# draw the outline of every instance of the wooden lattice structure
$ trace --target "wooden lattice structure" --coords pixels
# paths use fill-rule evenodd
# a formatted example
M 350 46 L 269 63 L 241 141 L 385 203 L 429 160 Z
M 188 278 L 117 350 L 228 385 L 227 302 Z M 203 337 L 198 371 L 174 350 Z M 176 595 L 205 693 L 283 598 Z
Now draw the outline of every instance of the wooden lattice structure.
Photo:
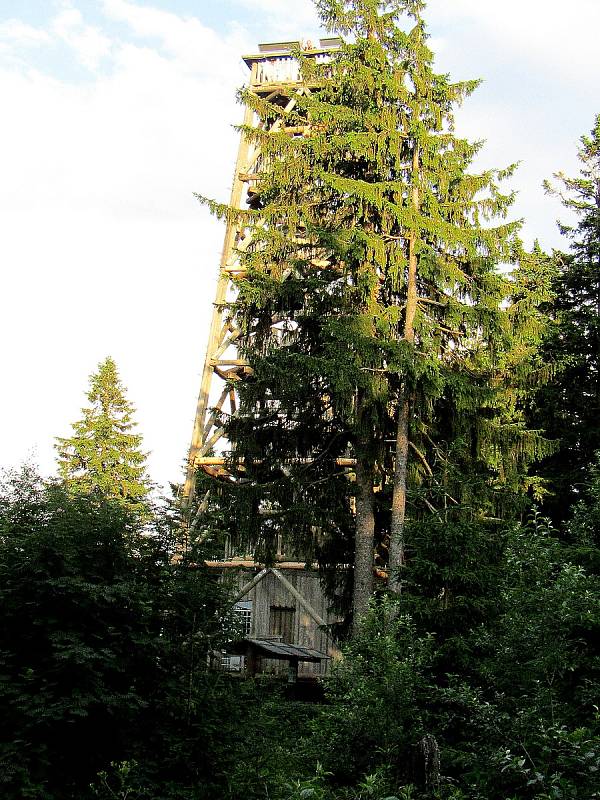
M 200 468 L 216 478 L 228 478 L 224 455 L 228 448 L 220 422 L 223 416 L 236 414 L 238 405 L 235 385 L 249 373 L 249 366 L 240 356 L 237 345 L 242 332 L 230 321 L 227 308 L 236 295 L 236 282 L 243 273 L 240 257 L 252 244 L 252 233 L 238 224 L 227 223 L 206 353 L 183 492 L 183 504 L 191 511 L 194 497 L 196 472 Z M 249 91 L 287 112 L 293 110 L 301 96 L 311 91 L 311 87 L 301 80 L 299 65 L 293 53 L 300 48 L 300 41 L 260 45 L 258 54 L 245 56 L 244 60 L 250 71 Z M 258 143 L 241 134 L 230 200 L 231 207 L 242 209 L 250 205 L 263 167 L 261 150 Z M 340 43 L 339 39 L 321 39 L 318 49 L 309 44 L 303 48 L 304 56 L 326 63 Z M 269 122 L 267 130 L 288 132 L 290 136 L 306 135 L 307 129 L 287 127 L 282 116 Z M 246 106 L 243 127 L 265 127 L 250 107 Z
M 251 642 L 262 649 L 260 670 L 280 674 L 288 660 L 301 678 L 318 678 L 325 674 L 329 661 L 338 654 L 330 628 L 339 620 L 330 611 L 316 568 L 285 555 L 283 545 L 277 545 L 276 567 L 257 563 L 252 555 L 244 554 L 226 544 L 223 557 L 205 564 L 220 575 L 230 574 L 238 588 L 234 610 L 239 614 L 246 637 L 244 648 Z M 208 495 L 198 503 L 194 503 L 196 476 L 199 469 L 218 480 L 236 480 L 227 468 L 228 444 L 221 421 L 239 410 L 236 387 L 252 371 L 238 350 L 242 335 L 228 310 L 237 295 L 236 282 L 245 274 L 241 256 L 253 245 L 252 230 L 234 222 L 228 222 L 226 230 L 190 450 L 182 500 L 187 512 L 190 534 L 208 506 Z M 340 44 L 339 39 L 321 39 L 318 47 L 292 42 L 260 45 L 258 54 L 243 57 L 250 71 L 248 91 L 281 111 L 281 116 L 274 115 L 266 124 L 247 104 L 242 129 L 255 128 L 286 133 L 293 137 L 309 135 L 309 125 L 290 127 L 285 118 L 297 105 L 301 97 L 316 89 L 301 79 L 299 62 L 293 54 L 302 49 L 304 57 L 326 64 Z M 229 206 L 238 209 L 257 208 L 257 184 L 265 167 L 260 145 L 241 132 Z M 257 653 L 222 653 L 222 667 L 231 671 L 253 672 Z M 293 651 L 291 659 L 272 652 L 273 648 Z M 280 321 L 273 320 L 274 334 Z

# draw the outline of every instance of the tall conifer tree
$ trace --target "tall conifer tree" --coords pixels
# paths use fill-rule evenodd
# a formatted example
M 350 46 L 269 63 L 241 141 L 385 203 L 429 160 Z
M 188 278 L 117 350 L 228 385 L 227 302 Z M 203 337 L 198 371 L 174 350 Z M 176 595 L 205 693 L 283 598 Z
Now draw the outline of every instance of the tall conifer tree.
M 373 550 L 389 536 L 390 587 L 398 593 L 405 547 L 404 528 L 408 487 L 426 483 L 446 502 L 451 482 L 454 503 L 463 503 L 465 482 L 451 463 L 461 461 L 473 477 L 500 472 L 508 446 L 499 433 L 505 413 L 500 392 L 514 366 L 496 356 L 511 349 L 511 321 L 501 302 L 511 294 L 510 282 L 497 269 L 499 261 L 511 261 L 518 250 L 517 223 L 503 222 L 513 197 L 497 187 L 512 169 L 468 172 L 479 146 L 454 135 L 453 109 L 476 88 L 477 81 L 455 83 L 434 72 L 419 0 L 318 0 L 316 6 L 327 29 L 348 39 L 326 68 L 298 52 L 303 78 L 311 89 L 288 112 L 248 91 L 241 96 L 263 120 L 284 116 L 283 130 L 244 129 L 244 133 L 259 145 L 266 165 L 250 210 L 242 212 L 205 200 L 216 214 L 244 221 L 253 235 L 253 244 L 240 255 L 247 270 L 231 313 L 244 332 L 242 344 L 254 374 L 241 388 L 241 413 L 229 422 L 228 431 L 244 481 L 236 497 L 245 496 L 254 536 L 269 539 L 284 531 L 304 532 L 305 540 L 337 538 L 354 561 L 354 621 L 364 616 L 373 589 Z M 341 458 L 355 458 L 354 520 L 349 516 L 348 487 Z M 424 492 L 421 507 L 439 513 Z M 308 133 L 302 138 L 284 131 Z
M 56 446 L 59 475 L 71 490 L 76 493 L 100 496 L 104 499 L 115 501 L 135 513 L 144 512 L 150 485 L 146 472 L 146 454 L 141 450 L 142 436 L 133 432 L 136 424 L 133 418 L 134 408 L 127 399 L 114 360 L 109 357 L 98 365 L 98 371 L 90 376 L 90 387 L 86 394 L 90 405 L 82 410 L 83 418 L 73 424 L 73 435 L 66 438 L 58 437 Z
M 546 359 L 557 362 L 556 376 L 540 393 L 534 419 L 559 441 L 560 447 L 556 454 L 542 464 L 542 471 L 555 495 L 548 500 L 547 507 L 556 522 L 566 519 L 571 506 L 580 496 L 588 481 L 590 467 L 600 446 L 600 280 L 600 115 L 597 115 L 590 135 L 582 136 L 579 152 L 580 174 L 574 178 L 558 172 L 554 177 L 555 182 L 546 181 L 545 186 L 547 192 L 558 196 L 575 218 L 575 225 L 559 224 L 560 230 L 571 243 L 569 253 L 555 253 L 556 275 L 554 283 L 555 300 L 552 309 L 555 319 L 545 343 Z

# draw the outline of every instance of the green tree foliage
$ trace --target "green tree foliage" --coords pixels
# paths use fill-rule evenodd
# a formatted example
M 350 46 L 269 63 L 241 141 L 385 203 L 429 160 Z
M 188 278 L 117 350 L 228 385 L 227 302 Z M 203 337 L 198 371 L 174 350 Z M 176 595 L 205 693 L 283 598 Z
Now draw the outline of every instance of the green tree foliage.
M 241 412 L 225 426 L 234 447 L 232 462 L 244 480 L 245 519 L 256 541 L 273 542 L 281 530 L 297 530 L 303 550 L 319 531 L 318 544 L 332 554 L 331 538 L 354 564 L 354 605 L 357 618 L 365 612 L 372 589 L 372 563 L 375 544 L 388 548 L 393 590 L 399 590 L 399 570 L 404 561 L 406 502 L 412 518 L 438 512 L 449 502 L 472 507 L 474 514 L 496 512 L 493 494 L 499 487 L 518 484 L 526 463 L 544 449 L 540 434 L 526 435 L 522 401 L 533 354 L 523 345 L 534 293 L 530 290 L 512 315 L 502 305 L 516 288 L 498 269 L 498 263 L 524 259 L 517 237 L 518 223 L 504 221 L 513 198 L 498 187 L 513 168 L 474 173 L 470 166 L 480 147 L 454 135 L 453 110 L 476 88 L 476 81 L 454 83 L 434 71 L 420 2 L 366 0 L 344 3 L 322 0 L 316 6 L 328 29 L 349 39 L 325 67 L 298 53 L 303 78 L 312 91 L 296 98 L 294 107 L 283 110 L 281 98 L 264 99 L 247 90 L 240 96 L 266 125 L 241 130 L 259 148 L 265 166 L 247 212 L 204 200 L 216 214 L 244 224 L 252 243 L 239 255 L 245 272 L 231 314 L 243 332 L 241 346 L 253 369 L 252 377 L 240 386 Z M 355 514 L 348 514 L 348 486 L 340 458 L 355 458 Z M 269 121 L 282 117 L 283 126 L 268 130 Z
M 505 527 L 498 521 L 474 521 L 454 509 L 443 522 L 433 519 L 410 523 L 409 534 L 413 546 L 411 560 L 406 564 L 403 606 L 411 616 L 417 631 L 435 635 L 436 645 L 430 668 L 441 677 L 450 671 L 469 672 L 476 658 L 470 636 L 477 625 L 489 625 L 498 612 L 498 590 L 504 565 Z
M 136 424 L 133 419 L 134 409 L 127 399 L 113 359 L 109 357 L 98 365 L 98 371 L 90 377 L 90 385 L 87 395 L 90 406 L 82 409 L 83 418 L 73 424 L 73 436 L 66 438 L 58 437 L 56 447 L 59 474 L 71 491 L 87 495 L 95 493 L 104 498 L 122 504 L 124 508 L 141 513 L 145 508 L 150 486 L 145 467 L 146 456 L 141 449 L 142 437 L 132 431 Z
M 548 501 L 547 508 L 556 522 L 563 521 L 587 480 L 588 468 L 600 446 L 600 429 L 598 422 L 600 411 L 600 114 L 590 134 L 582 136 L 579 152 L 580 172 L 576 177 L 568 177 L 562 173 L 554 175 L 555 183 L 545 182 L 547 192 L 558 196 L 576 221 L 573 225 L 559 224 L 560 230 L 570 242 L 569 253 L 555 255 L 558 272 L 555 282 L 554 324 L 546 343 L 546 359 L 557 362 L 556 378 L 540 393 L 535 418 L 561 446 L 555 455 L 544 463 L 543 472 L 555 493 L 554 499 Z
M 320 760 L 325 771 L 331 775 L 332 782 L 339 787 L 356 785 L 369 774 L 382 770 L 392 775 L 398 787 L 400 775 L 407 784 L 411 782 L 411 749 L 424 734 L 422 715 L 419 708 L 419 701 L 426 683 L 427 668 L 431 659 L 431 640 L 425 636 L 421 638 L 409 617 L 397 617 L 393 604 L 384 602 L 383 606 L 371 611 L 357 635 L 348 643 L 342 662 L 334 668 L 328 684 L 328 706 L 324 707 L 315 727 L 315 753 L 321 753 Z M 336 756 L 340 753 L 346 753 L 345 759 Z
M 490 624 L 475 631 L 476 661 L 469 696 L 457 675 L 452 725 L 446 733 L 461 731 L 463 742 L 456 750 L 456 765 L 463 769 L 468 761 L 468 781 L 478 786 L 483 797 L 566 798 L 597 797 L 597 772 L 600 765 L 600 729 L 593 688 L 599 678 L 600 654 L 597 644 L 600 613 L 598 579 L 567 559 L 567 552 L 546 520 L 535 515 L 529 524 L 518 528 L 508 536 L 497 597 L 499 613 Z
M 548 495 L 547 483 L 540 474 L 537 462 L 555 452 L 558 446 L 557 440 L 550 438 L 539 418 L 532 417 L 531 410 L 539 393 L 557 373 L 555 358 L 549 357 L 544 344 L 554 335 L 555 321 L 553 306 L 556 299 L 556 286 L 557 268 L 555 258 L 544 253 L 536 239 L 531 252 L 521 252 L 517 269 L 511 275 L 510 304 L 507 309 L 513 337 L 513 346 L 503 355 L 505 382 L 500 395 L 507 425 L 497 433 L 509 437 L 518 450 L 519 442 L 531 457 L 527 478 L 519 469 L 519 461 L 511 466 L 510 458 L 504 461 L 503 478 L 510 487 L 525 489 L 537 502 Z
M 158 640 L 156 610 L 152 601 L 147 558 L 132 559 L 128 542 L 129 522 L 119 508 L 101 503 L 92 505 L 85 496 L 68 494 L 61 487 L 43 487 L 37 477 L 30 474 L 14 478 L 2 494 L 0 529 L 1 668 L 4 797 L 72 796 L 69 792 L 84 785 L 111 753 L 122 754 L 133 722 L 145 704 L 148 682 L 155 683 Z
M 571 518 L 566 526 L 566 539 L 569 556 L 574 562 L 585 568 L 587 572 L 596 575 L 600 575 L 600 453 L 596 453 L 595 461 L 590 465 L 587 482 L 585 486 L 580 499 L 571 510 Z
M 45 485 L 28 469 L 6 480 L 0 493 L 0 793 L 8 800 L 27 798 L 46 800 L 84 797 L 97 772 L 116 762 L 138 758 L 143 764 L 143 779 L 162 797 L 169 796 L 166 787 L 174 785 L 182 795 L 202 779 L 209 784 L 211 753 L 218 724 L 210 705 L 211 681 L 207 673 L 207 655 L 226 634 L 223 590 L 201 565 L 203 556 L 194 550 L 175 564 L 171 557 L 180 526 L 168 518 L 158 518 L 151 524 L 119 503 L 69 490 L 62 484 Z
M 322 764 L 323 773 L 297 777 L 306 788 L 310 777 L 327 798 L 406 796 L 422 799 L 487 800 L 546 800 L 564 798 L 575 800 L 599 797 L 600 723 L 595 692 L 600 666 L 600 595 L 598 578 L 567 558 L 567 550 L 547 521 L 535 514 L 529 523 L 498 531 L 490 542 L 490 530 L 453 529 L 447 542 L 438 531 L 423 530 L 430 540 L 407 568 L 408 575 L 432 590 L 413 608 L 414 616 L 398 616 L 387 600 L 372 608 L 359 634 L 346 645 L 344 659 L 334 667 L 328 686 L 328 702 L 297 746 Z M 427 788 L 420 776 L 419 743 L 427 736 L 435 738 L 440 754 L 440 782 Z M 435 597 L 435 589 L 444 586 L 446 566 L 459 602 L 445 604 L 443 593 Z M 469 539 L 464 567 L 451 564 L 453 548 L 458 559 L 461 546 Z M 364 789 L 367 777 L 372 784 L 376 775 L 385 791 L 369 795 Z M 493 562 L 493 568 L 475 569 L 477 546 L 482 562 Z M 581 507 L 577 514 L 577 526 L 585 513 Z M 494 548 L 493 558 L 485 551 Z

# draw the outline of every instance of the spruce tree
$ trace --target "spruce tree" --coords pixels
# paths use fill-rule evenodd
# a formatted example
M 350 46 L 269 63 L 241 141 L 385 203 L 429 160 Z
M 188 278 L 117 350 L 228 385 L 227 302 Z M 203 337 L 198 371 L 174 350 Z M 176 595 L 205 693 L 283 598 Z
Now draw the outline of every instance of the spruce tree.
M 242 212 L 204 199 L 216 214 L 245 224 L 253 243 L 239 255 L 246 270 L 230 313 L 244 333 L 241 344 L 254 373 L 240 388 L 241 412 L 226 424 L 234 448 L 231 461 L 243 480 L 235 495 L 245 497 L 252 536 L 270 540 L 283 531 L 294 531 L 332 557 L 331 540 L 341 543 L 340 562 L 354 561 L 353 613 L 357 622 L 365 614 L 373 588 L 373 551 L 377 545 L 390 570 L 390 588 L 399 593 L 404 558 L 407 493 L 412 491 L 412 512 L 441 514 L 448 503 L 476 506 L 470 513 L 483 512 L 474 485 L 487 489 L 501 482 L 506 464 L 526 460 L 519 402 L 507 415 L 504 387 L 522 361 L 515 350 L 515 326 L 503 304 L 513 288 L 497 267 L 519 254 L 518 223 L 504 221 L 513 196 L 501 192 L 499 184 L 513 169 L 468 172 L 479 146 L 454 135 L 453 109 L 476 88 L 477 81 L 455 83 L 434 72 L 422 15 L 424 4 L 415 0 L 318 1 L 316 6 L 327 29 L 348 39 L 325 67 L 298 52 L 304 82 L 313 90 L 297 98 L 294 108 L 282 111 L 276 97 L 269 102 L 246 90 L 241 97 L 264 122 L 283 116 L 283 125 L 273 132 L 262 126 L 241 130 L 260 147 L 265 165 L 249 210 Z M 354 458 L 354 484 L 349 490 L 344 457 Z M 349 518 L 348 491 L 354 494 L 354 514 Z M 517 438 L 521 455 L 508 451 Z M 502 435 L 508 425 L 514 436 Z M 483 507 L 489 511 L 489 490 Z
M 565 520 L 573 503 L 578 500 L 588 480 L 590 467 L 600 446 L 600 292 L 600 115 L 597 115 L 591 134 L 582 136 L 579 152 L 580 175 L 568 178 L 564 173 L 554 174 L 555 184 L 547 180 L 545 187 L 547 192 L 558 196 L 576 220 L 573 225 L 558 223 L 562 234 L 571 241 L 569 253 L 555 253 L 556 275 L 554 283 L 555 300 L 552 309 L 555 322 L 546 338 L 545 357 L 556 364 L 555 378 L 539 393 L 534 421 L 547 428 L 550 435 L 561 443 L 558 452 L 542 464 L 542 472 L 555 495 L 547 500 L 546 508 L 556 523 Z
M 76 494 L 93 495 L 115 502 L 137 514 L 144 512 L 150 488 L 150 483 L 146 473 L 146 455 L 141 449 L 142 437 L 134 432 L 134 408 L 127 398 L 113 359 L 109 357 L 98 365 L 98 371 L 90 376 L 90 385 L 86 394 L 90 405 L 82 409 L 82 418 L 73 424 L 73 435 L 67 438 L 57 437 L 57 462 L 59 474 L 70 490 Z

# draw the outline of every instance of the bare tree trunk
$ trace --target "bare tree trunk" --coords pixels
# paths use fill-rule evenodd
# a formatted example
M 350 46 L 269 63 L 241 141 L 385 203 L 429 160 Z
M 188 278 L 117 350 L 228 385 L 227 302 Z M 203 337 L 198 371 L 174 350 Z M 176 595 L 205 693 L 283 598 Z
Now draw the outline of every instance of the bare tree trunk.
M 399 595 L 401 591 L 401 579 L 400 572 L 405 560 L 405 542 L 404 531 L 406 508 L 407 476 L 408 460 L 410 403 L 408 398 L 404 392 L 399 407 L 396 436 L 396 454 L 393 485 L 389 556 L 388 567 L 389 571 L 388 588 Z
M 354 562 L 353 606 L 353 635 L 357 634 L 361 622 L 368 610 L 369 604 L 373 591 L 373 569 L 375 520 L 372 475 L 363 453 L 357 448 L 356 457 L 356 524 Z
M 396 456 L 394 474 L 389 553 L 389 588 L 398 595 L 401 591 L 401 581 L 400 572 L 405 560 L 405 527 L 409 441 L 409 431 L 411 404 L 406 381 L 399 399 L 399 404 L 396 437 Z M 415 338 L 414 323 L 417 307 L 417 261 L 416 246 L 417 234 L 413 229 L 409 237 L 409 249 L 407 287 L 407 297 L 405 313 L 404 334 L 405 341 L 413 343 Z M 413 177 L 412 204 L 417 212 L 420 204 L 419 188 L 416 182 L 420 163 L 419 148 L 415 145 L 413 156 Z

